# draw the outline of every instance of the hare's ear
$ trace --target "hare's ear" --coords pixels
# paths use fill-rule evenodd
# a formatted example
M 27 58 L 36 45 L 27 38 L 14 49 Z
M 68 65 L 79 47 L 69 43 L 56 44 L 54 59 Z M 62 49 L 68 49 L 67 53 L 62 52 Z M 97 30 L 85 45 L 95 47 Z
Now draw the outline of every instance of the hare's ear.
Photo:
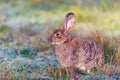
M 72 28 L 75 24 L 75 17 L 74 13 L 71 12 L 67 14 L 64 21 L 64 28 L 65 32 L 69 33 Z

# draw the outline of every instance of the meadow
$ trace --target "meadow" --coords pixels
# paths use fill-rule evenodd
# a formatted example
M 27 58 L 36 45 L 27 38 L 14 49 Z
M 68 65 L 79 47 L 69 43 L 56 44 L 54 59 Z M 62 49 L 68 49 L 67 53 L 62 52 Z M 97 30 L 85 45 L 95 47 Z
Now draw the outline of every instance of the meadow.
M 103 49 L 105 58 L 105 63 L 103 67 L 98 71 L 93 69 L 89 74 L 84 75 L 80 75 L 80 80 L 119 80 L 120 78 L 120 8 L 120 1 L 118 0 L 83 0 L 60 0 L 62 1 L 54 0 L 4 0 L 0 0 L 0 79 L 13 80 L 67 80 L 72 79 L 72 76 L 67 74 L 65 69 L 60 65 L 56 58 L 54 50 L 54 46 L 52 45 L 48 42 L 48 38 L 49 38 L 51 33 L 56 29 L 61 28 L 63 25 L 64 16 L 69 12 L 74 12 L 76 16 L 76 23 L 74 29 L 70 34 L 80 36 L 78 35 L 83 35 L 88 37 L 94 41 Z

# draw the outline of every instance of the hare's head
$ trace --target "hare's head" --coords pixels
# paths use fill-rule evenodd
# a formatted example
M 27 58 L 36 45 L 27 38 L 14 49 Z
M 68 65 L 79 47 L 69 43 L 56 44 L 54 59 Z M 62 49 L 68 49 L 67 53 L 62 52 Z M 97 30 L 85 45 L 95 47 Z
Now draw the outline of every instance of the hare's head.
M 75 23 L 75 17 L 74 13 L 69 13 L 65 16 L 64 25 L 62 29 L 55 30 L 51 36 L 51 43 L 54 44 L 61 44 L 69 40 L 69 34 L 71 30 Z

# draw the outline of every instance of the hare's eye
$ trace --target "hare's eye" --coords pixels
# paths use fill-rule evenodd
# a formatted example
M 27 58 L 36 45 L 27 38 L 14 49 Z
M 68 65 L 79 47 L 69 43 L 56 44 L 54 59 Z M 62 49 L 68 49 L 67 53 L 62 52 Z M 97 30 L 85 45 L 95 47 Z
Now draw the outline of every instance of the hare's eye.
M 60 36 L 61 34 L 61 32 L 57 32 L 56 35 L 56 36 Z

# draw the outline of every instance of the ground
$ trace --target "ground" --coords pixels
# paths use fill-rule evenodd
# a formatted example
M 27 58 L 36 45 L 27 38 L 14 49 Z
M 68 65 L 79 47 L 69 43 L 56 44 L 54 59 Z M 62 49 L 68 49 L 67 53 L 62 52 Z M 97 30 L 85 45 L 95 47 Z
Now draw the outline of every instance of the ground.
M 94 41 L 103 49 L 105 58 L 105 63 L 103 67 L 102 66 L 101 71 L 92 70 L 92 72 L 88 74 L 81 76 L 80 78 L 84 80 L 90 80 L 94 79 L 96 80 L 98 78 L 102 80 L 119 80 L 116 78 L 120 77 L 120 22 L 120 11 L 119 9 L 120 5 L 120 1 L 108 0 L 102 1 L 104 0 L 92 0 L 90 1 L 84 0 L 79 1 L 79 0 L 72 1 L 72 0 L 59 1 L 55 0 L 51 1 L 43 0 L 16 0 L 18 1 L 10 0 L 0 0 L 0 78 L 3 79 L 44 79 L 59 80 L 63 80 L 61 79 L 67 80 L 72 78 L 71 75 L 67 75 L 66 71 L 65 70 L 58 62 L 55 55 L 54 48 L 53 46 L 48 43 L 48 38 L 52 32 L 56 29 L 61 28 L 63 25 L 64 16 L 69 12 L 74 12 L 76 16 L 76 24 L 71 34 L 79 36 L 79 35 L 83 35 L 88 37 Z

